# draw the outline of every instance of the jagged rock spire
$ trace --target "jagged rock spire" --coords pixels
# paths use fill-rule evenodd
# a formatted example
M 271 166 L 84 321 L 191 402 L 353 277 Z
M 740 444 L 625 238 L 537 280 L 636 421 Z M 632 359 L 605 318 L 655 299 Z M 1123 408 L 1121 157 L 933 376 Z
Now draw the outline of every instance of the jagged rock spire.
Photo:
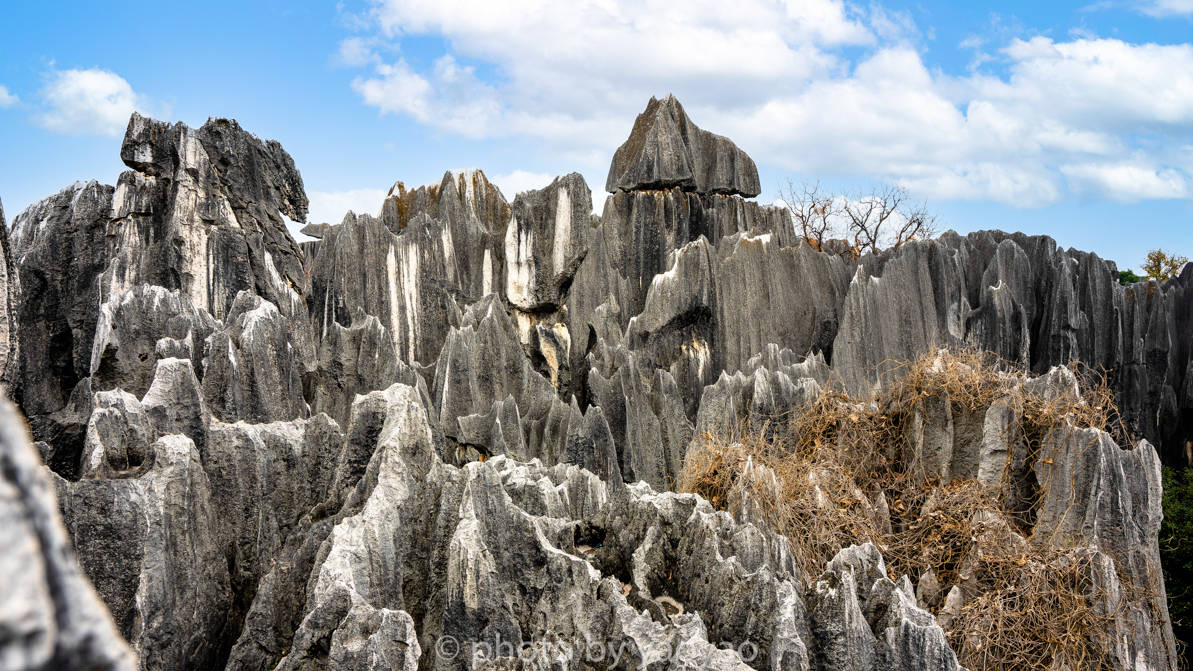
M 757 169 L 752 159 L 729 139 L 701 129 L 692 122 L 677 99 L 672 94 L 661 100 L 652 97 L 646 108 L 636 119 L 629 138 L 615 153 L 605 187 L 609 192 L 677 187 L 704 194 L 734 194 L 750 197 L 757 196 L 761 191 Z

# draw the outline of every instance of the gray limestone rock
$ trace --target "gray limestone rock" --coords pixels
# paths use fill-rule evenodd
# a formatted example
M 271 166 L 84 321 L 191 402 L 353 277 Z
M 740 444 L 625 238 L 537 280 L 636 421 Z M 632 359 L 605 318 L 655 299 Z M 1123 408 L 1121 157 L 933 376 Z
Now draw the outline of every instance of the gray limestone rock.
M 177 290 L 170 291 L 158 286 L 139 285 L 100 304 L 91 356 L 90 369 L 93 391 L 122 390 L 136 396 L 143 395 L 151 383 L 158 359 L 166 358 L 189 358 L 197 371 L 202 371 L 203 345 L 208 336 L 222 326 L 201 308 L 197 308 Z
M 307 417 L 309 410 L 303 395 L 303 369 L 299 355 L 292 343 L 290 321 L 271 303 L 255 294 L 242 291 L 237 297 L 228 316 L 228 326 L 207 337 L 204 348 L 202 389 L 206 405 L 216 417 L 226 421 L 244 420 L 256 423 Z
M 702 130 L 692 122 L 677 99 L 670 95 L 661 101 L 653 98 L 636 120 L 628 140 L 615 152 L 606 185 L 606 191 L 670 188 L 676 186 L 703 194 L 738 194 L 752 198 L 761 192 L 757 169 L 752 159 L 725 137 Z
M 528 313 L 553 312 L 566 303 L 566 294 L 585 255 L 590 215 L 592 211 L 591 194 L 581 175 L 573 173 L 557 178 L 545 188 L 520 194 L 514 200 L 511 218 L 505 232 L 505 298 L 515 308 Z
M 1145 440 L 1129 450 L 1121 449 L 1105 432 L 1064 425 L 1054 428 L 1046 440 L 1034 468 L 1043 496 L 1032 538 L 1035 542 L 1088 545 L 1107 555 L 1108 569 L 1102 571 L 1104 581 L 1117 572 L 1139 590 L 1115 611 L 1116 627 L 1122 631 L 1124 643 L 1131 651 L 1125 658 L 1142 661 L 1152 668 L 1169 668 L 1176 662 L 1175 644 L 1169 627 L 1157 538 L 1161 517 L 1160 463 L 1155 449 Z
M 304 378 L 304 393 L 310 400 L 312 413 L 324 412 L 343 424 L 347 422 L 356 395 L 387 387 L 398 381 L 417 388 L 422 381 L 418 372 L 400 359 L 389 332 L 377 317 L 359 313 L 348 327 L 332 322 L 318 346 L 318 363 L 313 374 Z
M 6 577 L 6 587 L 0 594 L 0 668 L 48 671 L 77 668 L 130 671 L 136 667 L 136 658 L 121 638 L 112 619 L 76 560 L 78 547 L 64 529 L 49 472 L 41 464 L 22 419 L 6 398 L 0 398 L 0 569 Z
M 382 206 L 380 219 L 396 235 L 421 214 L 445 223 L 451 242 L 447 251 L 458 274 L 458 285 L 465 302 L 474 302 L 489 293 L 500 291 L 504 284 L 505 235 L 511 218 L 511 208 L 506 198 L 480 170 L 448 171 L 438 183 L 409 190 L 400 181 L 391 188 Z
M 20 363 L 17 312 L 21 304 L 19 293 L 19 278 L 12 251 L 9 231 L 4 217 L 3 204 L 0 203 L 0 316 L 0 380 L 9 390 L 18 378 Z
M 234 624 L 227 617 L 232 600 L 226 562 L 217 538 L 218 516 L 211 499 L 211 488 L 193 441 L 182 435 L 165 435 L 153 444 L 152 468 L 135 478 L 85 479 L 77 482 L 57 481 L 63 515 L 85 571 L 112 613 L 120 630 L 140 655 L 142 668 L 208 668 L 218 663 Z
M 107 232 L 109 264 L 103 278 L 103 294 L 105 299 L 137 284 L 152 284 L 179 290 L 196 305 L 222 320 L 230 311 L 237 293 L 250 289 L 281 307 L 300 306 L 308 284 L 303 268 L 301 251 L 288 233 L 283 216 L 300 222 L 306 219 L 307 201 L 301 178 L 289 155 L 274 141 L 263 141 L 242 130 L 234 120 L 212 119 L 197 130 L 180 123 L 171 125 L 133 114 L 121 150 L 121 158 L 129 168 L 118 181 Z
M 449 328 L 459 322 L 458 302 L 460 279 L 455 263 L 450 227 L 421 213 L 411 219 L 396 236 L 376 217 L 349 213 L 340 225 L 330 228 L 319 244 L 317 253 L 308 266 L 312 287 L 308 302 L 315 339 L 324 340 L 333 324 L 351 326 L 354 315 L 364 314 L 375 316 L 388 331 L 399 359 L 408 365 L 433 366 L 442 348 Z
M 396 183 L 378 213 L 306 228 L 317 240 L 295 245 L 285 225 L 307 214 L 301 179 L 285 151 L 219 119 L 196 130 L 132 117 L 121 154 L 128 167 L 115 188 L 78 184 L 18 215 L 0 277 L 0 380 L 14 386 L 54 480 L 79 562 L 144 668 L 498 670 L 544 668 L 958 669 L 943 632 L 974 586 L 919 575 L 920 604 L 907 576 L 891 576 L 874 546 L 844 548 L 817 577 L 800 576 L 785 540 L 755 525 L 761 492 L 776 476 L 748 461 L 731 516 L 693 495 L 672 494 L 690 445 L 712 434 L 726 439 L 809 405 L 826 390 L 867 391 L 895 372 L 887 364 L 959 345 L 994 351 L 1041 376 L 1007 381 L 1052 398 L 1079 394 L 1076 376 L 1057 366 L 1074 357 L 1108 370 L 1125 418 L 1171 457 L 1185 448 L 1193 414 L 1193 268 L 1169 282 L 1118 286 L 1114 264 L 1037 237 L 988 231 L 915 242 L 858 259 L 846 250 L 819 252 L 797 238 L 784 210 L 747 201 L 760 190 L 754 163 L 727 139 L 701 131 L 672 97 L 651 103 L 611 165 L 605 212 L 594 218 L 588 188 L 575 173 L 509 201 L 478 171 L 445 174 L 439 183 L 410 190 Z M 1038 456 L 1021 439 L 1024 411 L 1012 394 L 973 410 L 942 396 L 920 399 L 906 419 L 910 463 L 940 481 L 978 479 L 1019 515 L 1009 522 L 975 511 L 974 523 L 1006 542 L 1070 545 L 1113 622 L 1116 664 L 1171 668 L 1176 660 L 1158 569 L 1159 456 L 1148 441 L 1123 451 L 1105 433 L 1054 426 Z M 27 658 L 32 668 L 55 668 L 83 658 L 114 669 L 134 664 L 63 550 L 61 537 L 24 512 L 53 499 L 0 486 L 0 512 L 11 511 L 9 555 L 33 566 L 0 613 L 29 634 L 0 640 L 0 663 Z M 884 495 L 855 493 L 884 529 L 893 523 Z M 2 485 L 25 476 L 6 468 Z
M 99 276 L 106 262 L 105 234 L 113 196 L 113 188 L 93 182 L 77 183 L 44 200 L 30 206 L 12 221 L 11 251 L 22 293 L 17 314 L 16 334 L 18 341 L 28 343 L 20 351 L 19 382 L 12 387 L 17 401 L 29 419 L 60 410 L 66 406 L 76 385 L 89 375 L 100 300 Z M 34 419 L 35 437 L 45 439 Z

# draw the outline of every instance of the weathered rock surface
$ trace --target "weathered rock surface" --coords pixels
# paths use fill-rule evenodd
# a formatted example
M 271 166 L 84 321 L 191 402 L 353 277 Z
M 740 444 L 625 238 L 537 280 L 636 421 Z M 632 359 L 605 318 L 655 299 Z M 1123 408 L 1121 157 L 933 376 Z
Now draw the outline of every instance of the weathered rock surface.
M 307 214 L 301 178 L 286 152 L 220 119 L 195 130 L 133 116 L 121 154 L 129 169 L 113 187 L 79 183 L 17 215 L 0 277 L 0 375 L 21 405 L 53 477 L 27 464 L 0 476 L 53 480 L 78 561 L 111 615 L 98 608 L 58 535 L 26 509 L 53 504 L 26 485 L 0 492 L 0 509 L 16 511 L 0 562 L 34 566 L 0 616 L 28 630 L 0 640 L 0 665 L 49 669 L 86 659 L 105 669 L 136 664 L 111 630 L 115 627 L 150 669 L 569 668 L 958 669 L 941 627 L 962 611 L 967 591 L 927 576 L 891 576 L 875 546 L 846 547 L 817 575 L 800 575 L 786 540 L 763 528 L 748 491 L 732 517 L 694 495 L 672 494 L 690 447 L 707 435 L 729 436 L 806 407 L 828 390 L 866 391 L 897 372 L 886 364 L 959 344 L 992 350 L 1040 375 L 1014 382 L 1053 394 L 1076 393 L 1076 378 L 1052 366 L 1077 358 L 1108 370 L 1126 419 L 1150 440 L 1124 451 L 1104 434 L 1057 425 L 1033 459 L 1014 440 L 1024 412 L 1012 396 L 964 412 L 945 397 L 924 399 L 908 427 L 909 461 L 940 481 L 976 479 L 996 488 L 1008 506 L 1038 500 L 1014 541 L 1077 547 L 1091 558 L 1090 580 L 1114 598 L 1115 663 L 1123 668 L 1174 669 L 1174 647 L 1158 571 L 1158 458 L 1178 459 L 1193 433 L 1193 266 L 1168 283 L 1119 286 L 1114 265 L 1040 237 L 992 232 L 943 236 L 859 259 L 817 251 L 796 237 L 785 211 L 746 200 L 760 191 L 754 162 L 727 139 L 698 129 L 672 97 L 650 103 L 612 163 L 604 213 L 594 218 L 589 188 L 576 173 L 508 201 L 479 171 L 447 172 L 439 183 L 410 190 L 398 182 L 373 216 L 349 213 L 339 224 L 312 223 L 300 249 L 284 225 Z M 885 498 L 861 503 L 890 527 Z
M 234 120 L 212 119 L 196 131 L 180 123 L 171 125 L 133 114 L 121 150 L 121 158 L 130 169 L 121 175 L 112 198 L 111 217 L 107 227 L 108 255 L 111 260 L 103 281 L 105 299 L 138 284 L 151 284 L 177 290 L 218 319 L 224 319 L 239 291 L 250 290 L 279 306 L 287 307 L 303 296 L 307 285 L 300 250 L 286 229 L 283 215 L 299 222 L 306 219 L 307 200 L 300 176 L 290 157 L 276 141 L 262 141 L 242 130 Z
M 0 398 L 0 565 L 7 585 L 0 596 L 0 667 L 7 669 L 49 670 L 78 668 L 112 670 L 135 670 L 136 658 L 121 638 L 108 611 L 79 566 L 70 536 L 64 527 L 49 474 L 42 465 L 22 420 L 7 398 Z
M 557 179 L 543 189 L 519 194 L 512 207 L 512 217 L 505 233 L 505 298 L 512 306 L 529 313 L 552 312 L 564 304 L 567 291 L 585 255 L 587 238 L 592 209 L 591 194 L 582 177 L 577 172 Z
M 400 359 L 407 364 L 433 365 L 441 349 L 449 327 L 459 322 L 458 281 L 449 230 L 444 224 L 421 213 L 395 235 L 375 216 L 349 214 L 340 225 L 332 228 L 318 244 L 318 250 L 310 266 L 312 287 L 308 302 L 316 338 L 323 339 L 333 323 L 351 327 L 353 315 L 360 312 L 377 317 L 388 331 Z
M 645 111 L 636 119 L 628 141 L 615 152 L 606 185 L 606 191 L 671 188 L 677 187 L 704 194 L 724 194 L 754 197 L 761 192 L 757 169 L 752 159 L 727 138 L 702 130 L 692 122 L 676 98 L 670 95 L 662 101 L 652 98 Z
M 832 364 L 850 390 L 863 391 L 889 370 L 888 362 L 906 360 L 933 349 L 964 343 L 1022 363 L 1037 375 L 1077 359 L 1094 370 L 1106 370 L 1125 418 L 1140 433 L 1160 446 L 1166 460 L 1185 460 L 1185 446 L 1193 432 L 1189 417 L 1190 324 L 1187 307 L 1193 304 L 1193 268 L 1186 267 L 1182 275 L 1161 285 L 1153 281 L 1120 286 L 1115 265 L 1085 252 L 1058 249 L 1052 238 L 985 231 L 962 237 L 950 232 L 936 240 L 912 242 L 890 252 L 862 257 L 846 294 L 833 347 Z
M 99 274 L 106 264 L 105 233 L 112 201 L 113 188 L 93 182 L 75 184 L 28 208 L 14 219 L 11 234 L 12 253 L 17 265 L 18 280 L 24 289 L 17 316 L 17 339 L 30 344 L 21 351 L 19 382 L 13 388 L 26 415 L 32 417 L 52 413 L 65 407 L 75 386 L 90 373 L 91 354 L 100 300 Z
M 458 285 L 466 302 L 472 302 L 489 293 L 499 291 L 504 284 L 504 261 L 506 229 L 511 217 L 511 208 L 506 198 L 481 170 L 447 171 L 439 183 L 409 190 L 400 181 L 392 187 L 381 208 L 381 221 L 397 235 L 420 214 L 445 223 L 451 241 L 447 246 L 458 274 Z
M 11 388 L 12 382 L 19 377 L 19 340 L 17 331 L 18 319 L 17 311 L 19 307 L 19 282 L 12 254 L 9 232 L 5 221 L 2 201 L 0 204 L 0 258 L 0 310 L 0 381 Z

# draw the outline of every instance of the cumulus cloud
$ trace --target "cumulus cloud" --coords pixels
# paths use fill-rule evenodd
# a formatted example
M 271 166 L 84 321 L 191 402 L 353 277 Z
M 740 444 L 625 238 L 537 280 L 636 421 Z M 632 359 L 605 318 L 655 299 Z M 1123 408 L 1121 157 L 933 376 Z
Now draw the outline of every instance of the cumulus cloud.
M 506 199 L 512 202 L 516 195 L 525 191 L 546 187 L 555 177 L 545 173 L 534 173 L 522 170 L 515 170 L 510 173 L 491 176 L 490 180 L 499 188 Z
M 1027 207 L 1053 203 L 1070 193 L 1092 191 L 1117 200 L 1189 197 L 1193 188 L 1193 165 L 1171 149 L 1193 134 L 1193 45 L 1136 44 L 1098 37 L 1009 39 L 1004 35 L 966 40 L 978 55 L 962 74 L 928 68 L 915 44 L 919 31 L 910 17 L 872 5 L 865 10 L 839 0 L 792 2 L 764 0 L 623 3 L 616 0 L 582 3 L 537 3 L 513 9 L 477 0 L 377 0 L 370 14 L 371 38 L 394 44 L 410 36 L 442 37 L 448 51 L 429 67 L 415 67 L 403 59 L 370 62 L 352 85 L 363 102 L 386 114 L 400 114 L 442 131 L 472 137 L 518 136 L 536 139 L 589 174 L 600 172 L 649 97 L 674 92 L 701 126 L 730 136 L 760 162 L 817 176 L 878 179 L 900 183 L 922 197 L 991 200 Z M 1150 0 L 1156 10 L 1177 13 L 1189 0 Z
M 116 136 L 124 132 L 132 111 L 145 108 L 147 101 L 135 92 L 127 81 L 113 72 L 98 68 L 55 70 L 49 74 L 47 85 L 40 91 L 44 109 L 34 117 L 40 125 L 53 132 L 76 135 L 94 134 Z
M 1193 15 L 1193 0 L 1143 0 L 1135 3 L 1138 10 L 1150 16 L 1157 18 L 1162 18 L 1174 16 Z
M 11 107 L 15 105 L 19 102 L 19 98 L 14 94 L 9 92 L 5 86 L 0 85 L 0 109 Z
M 383 113 L 405 113 L 421 123 L 435 126 L 468 137 L 485 137 L 489 134 L 500 107 L 494 89 L 480 82 L 475 76 L 473 68 L 459 65 L 451 54 L 438 58 L 427 78 L 414 71 L 401 59 L 392 64 L 378 63 L 373 77 L 354 79 L 353 88 L 367 104 L 377 107 Z
M 362 188 L 335 192 L 309 191 L 308 222 L 337 224 L 341 222 L 346 213 L 351 210 L 356 213 L 378 216 L 387 191 L 383 189 L 372 189 Z
M 1130 202 L 1145 199 L 1180 198 L 1190 194 L 1189 178 L 1174 169 L 1119 162 L 1121 163 L 1065 165 L 1060 170 L 1078 186 L 1091 193 L 1107 194 L 1114 200 Z

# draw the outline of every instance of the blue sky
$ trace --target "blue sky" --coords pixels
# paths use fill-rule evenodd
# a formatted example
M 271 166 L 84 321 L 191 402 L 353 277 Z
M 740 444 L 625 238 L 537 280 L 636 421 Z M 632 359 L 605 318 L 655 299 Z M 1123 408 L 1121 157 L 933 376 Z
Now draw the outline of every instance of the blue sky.
M 767 202 L 789 181 L 819 180 L 829 189 L 852 193 L 880 183 L 900 183 L 956 231 L 999 228 L 1054 235 L 1062 245 L 1091 250 L 1136 269 L 1147 250 L 1159 246 L 1193 257 L 1193 0 L 1078 2 L 877 2 L 736 0 L 543 2 L 391 1 L 319 3 L 267 2 L 3 4 L 0 17 L 0 195 L 7 217 L 78 179 L 117 180 L 122 130 L 130 110 L 198 126 L 209 116 L 231 116 L 262 137 L 278 139 L 295 158 L 312 200 L 312 219 L 337 221 L 348 208 L 375 212 L 385 189 L 398 179 L 414 185 L 437 180 L 446 169 L 480 167 L 502 187 L 508 197 L 570 171 L 583 172 L 599 204 L 609 159 L 649 97 L 675 92 L 699 126 L 730 136 L 757 160 Z

